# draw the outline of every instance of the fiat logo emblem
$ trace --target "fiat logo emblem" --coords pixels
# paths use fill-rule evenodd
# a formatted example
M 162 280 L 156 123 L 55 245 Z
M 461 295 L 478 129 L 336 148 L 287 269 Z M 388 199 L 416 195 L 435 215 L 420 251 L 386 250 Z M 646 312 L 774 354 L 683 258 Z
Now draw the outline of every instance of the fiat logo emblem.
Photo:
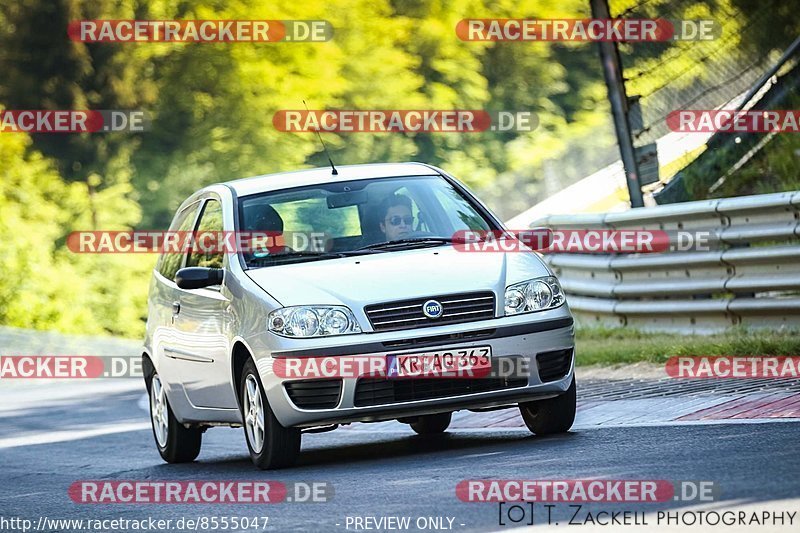
M 425 316 L 429 318 L 434 319 L 441 317 L 443 313 L 443 309 L 442 305 L 438 302 L 434 300 L 429 300 L 424 303 L 422 307 L 422 311 Z

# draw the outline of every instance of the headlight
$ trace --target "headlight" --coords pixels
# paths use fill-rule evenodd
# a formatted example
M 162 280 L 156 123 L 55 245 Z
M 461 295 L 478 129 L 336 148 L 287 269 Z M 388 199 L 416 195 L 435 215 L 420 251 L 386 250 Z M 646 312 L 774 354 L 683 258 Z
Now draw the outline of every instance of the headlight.
M 269 331 L 286 337 L 307 337 L 328 336 L 361 333 L 361 329 L 352 312 L 345 306 L 294 306 L 279 309 L 270 313 L 267 323 Z
M 506 288 L 505 295 L 505 315 L 511 315 L 539 311 L 559 307 L 564 301 L 564 296 L 556 277 L 544 277 L 515 284 Z

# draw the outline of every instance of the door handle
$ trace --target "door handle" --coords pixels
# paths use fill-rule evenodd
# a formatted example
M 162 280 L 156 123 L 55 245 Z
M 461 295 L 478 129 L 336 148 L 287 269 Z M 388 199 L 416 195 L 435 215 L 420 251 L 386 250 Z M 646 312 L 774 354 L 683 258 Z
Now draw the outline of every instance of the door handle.
M 173 315 L 175 315 L 179 314 L 181 309 L 181 305 L 180 302 L 176 301 L 172 303 L 172 307 Z

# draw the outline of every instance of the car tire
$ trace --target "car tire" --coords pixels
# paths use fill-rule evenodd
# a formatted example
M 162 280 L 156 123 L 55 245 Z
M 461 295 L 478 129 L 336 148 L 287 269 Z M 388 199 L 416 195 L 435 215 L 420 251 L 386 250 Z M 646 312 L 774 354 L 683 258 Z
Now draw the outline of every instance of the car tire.
M 266 395 L 253 359 L 248 359 L 243 369 L 240 386 L 240 400 L 245 436 L 252 461 L 258 468 L 263 470 L 284 468 L 294 465 L 299 454 L 301 442 L 301 431 L 296 428 L 287 428 L 281 425 L 273 413 L 267 401 Z
M 151 425 L 156 445 L 160 455 L 167 463 L 182 463 L 194 461 L 199 454 L 202 442 L 202 428 L 187 428 L 176 419 L 166 396 L 165 388 L 158 375 L 155 371 L 149 379 L 147 385 L 150 408 Z
M 532 402 L 520 403 L 519 406 L 522 417 L 526 425 L 531 432 L 538 435 L 547 435 L 567 432 L 573 426 L 576 410 L 576 382 L 574 377 L 566 392 L 554 398 Z
M 411 428 L 418 434 L 423 435 L 441 434 L 446 431 L 451 421 L 452 413 L 448 412 L 446 413 L 441 413 L 419 416 L 416 421 L 410 423 Z

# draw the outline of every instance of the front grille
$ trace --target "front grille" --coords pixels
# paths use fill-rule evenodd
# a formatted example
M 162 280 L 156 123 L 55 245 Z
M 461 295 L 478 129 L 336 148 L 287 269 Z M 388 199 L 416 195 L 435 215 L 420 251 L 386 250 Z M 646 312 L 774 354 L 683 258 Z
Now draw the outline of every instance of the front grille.
M 299 408 L 312 409 L 319 409 L 334 408 L 338 405 L 342 387 L 342 379 L 326 379 L 322 380 L 309 380 L 291 381 L 283 384 L 291 401 Z
M 402 339 L 382 342 L 383 346 L 390 349 L 425 346 L 467 341 L 490 337 L 495 334 L 496 329 L 488 329 L 469 332 L 464 332 L 410 339 Z
M 448 397 L 528 386 L 528 380 L 525 376 L 512 378 L 438 378 L 418 379 L 408 378 L 402 379 L 366 378 L 359 379 L 356 386 L 354 401 L 355 407 L 360 407 Z
M 541 353 L 536 356 L 540 380 L 544 383 L 558 380 L 562 378 L 569 372 L 571 364 L 573 348 L 561 350 Z
M 365 311 L 374 331 L 386 331 L 399 330 L 475 321 L 494 318 L 495 314 L 495 294 L 490 291 L 412 299 L 371 305 L 366 307 Z M 428 318 L 423 314 L 422 305 L 429 300 L 436 300 L 442 305 L 443 313 L 441 317 L 434 319 Z

